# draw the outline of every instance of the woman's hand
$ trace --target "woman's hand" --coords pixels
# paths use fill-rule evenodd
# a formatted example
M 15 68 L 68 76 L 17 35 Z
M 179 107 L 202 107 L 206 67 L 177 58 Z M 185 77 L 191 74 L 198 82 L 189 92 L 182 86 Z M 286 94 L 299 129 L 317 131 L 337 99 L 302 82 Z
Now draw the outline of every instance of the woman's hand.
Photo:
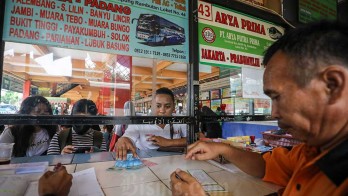
M 61 154 L 70 154 L 74 153 L 74 149 L 75 151 L 74 146 L 70 145 L 66 145 L 68 146 L 65 146 L 61 152 Z

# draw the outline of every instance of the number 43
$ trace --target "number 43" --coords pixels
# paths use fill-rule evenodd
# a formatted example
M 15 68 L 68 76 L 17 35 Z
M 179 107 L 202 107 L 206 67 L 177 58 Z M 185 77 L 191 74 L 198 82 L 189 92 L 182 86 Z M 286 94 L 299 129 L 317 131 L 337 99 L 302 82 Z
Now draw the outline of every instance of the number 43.
M 198 8 L 199 18 L 203 18 L 207 19 L 211 17 L 211 4 L 208 4 L 204 2 L 199 2 Z

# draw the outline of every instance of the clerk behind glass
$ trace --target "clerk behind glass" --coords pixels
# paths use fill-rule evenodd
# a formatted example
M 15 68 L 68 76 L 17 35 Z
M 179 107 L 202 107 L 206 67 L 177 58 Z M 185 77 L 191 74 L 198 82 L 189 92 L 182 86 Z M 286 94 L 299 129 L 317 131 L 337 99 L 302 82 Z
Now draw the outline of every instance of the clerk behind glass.
M 132 152 L 134 156 L 137 156 L 136 152 L 136 148 L 141 150 L 146 149 L 157 149 L 158 147 L 181 146 L 186 146 L 186 125 L 182 124 L 173 124 L 172 126 L 168 124 L 150 125 L 143 124 L 141 125 L 129 125 L 125 132 L 125 134 L 120 138 L 116 144 L 116 148 L 117 158 L 122 159 L 126 159 L 126 155 L 128 150 Z M 174 110 L 174 94 L 170 89 L 166 88 L 161 88 L 156 91 L 154 99 L 156 106 L 154 114 L 158 116 L 171 116 Z M 173 131 L 173 139 L 171 139 L 171 128 Z

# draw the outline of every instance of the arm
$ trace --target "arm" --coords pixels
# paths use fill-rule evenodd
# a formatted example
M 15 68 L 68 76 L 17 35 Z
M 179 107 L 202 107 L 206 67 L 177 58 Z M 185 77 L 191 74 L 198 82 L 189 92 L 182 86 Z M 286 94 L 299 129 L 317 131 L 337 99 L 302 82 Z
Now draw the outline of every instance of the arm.
M 162 147 L 179 146 L 186 146 L 186 138 L 172 139 L 167 139 L 160 136 L 152 136 L 148 138 L 148 141 L 152 141 L 154 145 L 157 145 Z
M 243 171 L 247 173 L 252 176 L 262 178 L 265 174 L 265 162 L 262 157 L 262 155 L 257 153 L 251 152 L 236 148 L 227 144 L 220 143 L 204 142 L 196 142 L 188 147 L 188 151 L 186 157 L 186 158 L 196 160 L 207 160 L 212 159 L 220 155 L 221 155 L 226 159 L 235 165 Z

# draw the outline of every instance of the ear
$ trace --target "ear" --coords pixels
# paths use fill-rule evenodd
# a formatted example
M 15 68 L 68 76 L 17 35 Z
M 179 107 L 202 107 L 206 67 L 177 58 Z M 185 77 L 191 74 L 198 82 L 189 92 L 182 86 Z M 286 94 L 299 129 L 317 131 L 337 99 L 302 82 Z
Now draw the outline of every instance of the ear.
M 322 78 L 326 85 L 326 91 L 329 96 L 329 103 L 334 103 L 340 99 L 344 94 L 345 88 L 346 88 L 347 74 L 347 70 L 344 68 L 340 66 L 329 66 L 322 71 Z

